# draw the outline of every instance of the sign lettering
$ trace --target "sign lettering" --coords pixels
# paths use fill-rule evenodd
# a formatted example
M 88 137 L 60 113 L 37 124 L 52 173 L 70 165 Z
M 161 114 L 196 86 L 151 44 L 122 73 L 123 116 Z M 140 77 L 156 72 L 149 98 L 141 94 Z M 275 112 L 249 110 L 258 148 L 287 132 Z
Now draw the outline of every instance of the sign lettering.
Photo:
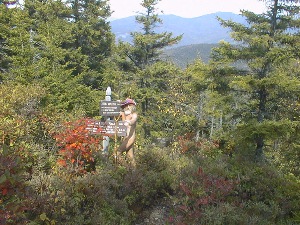
M 113 120 L 109 120 L 105 122 L 91 120 L 87 126 L 86 130 L 87 129 L 91 134 L 97 134 L 112 135 L 117 134 L 117 136 L 126 136 L 127 132 L 127 127 L 124 125 L 124 121 L 119 121 L 117 122 Z
M 118 101 L 105 101 L 103 99 L 100 103 L 100 115 L 105 116 L 119 116 L 120 114 L 120 102 Z
M 111 135 L 116 134 L 118 135 L 116 136 L 126 136 L 127 127 L 125 126 L 123 121 L 115 122 L 117 121 L 107 121 L 105 122 L 101 122 L 101 125 L 105 132 L 105 134 Z

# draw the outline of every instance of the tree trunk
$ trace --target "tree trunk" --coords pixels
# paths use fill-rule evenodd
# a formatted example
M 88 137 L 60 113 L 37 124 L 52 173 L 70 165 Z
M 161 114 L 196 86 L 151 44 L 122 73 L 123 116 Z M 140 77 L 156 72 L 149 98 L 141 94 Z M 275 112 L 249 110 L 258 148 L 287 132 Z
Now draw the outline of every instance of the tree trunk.
M 267 93 L 264 87 L 259 92 L 259 103 L 258 118 L 257 116 L 258 123 L 262 123 L 264 121 L 266 110 L 266 105 Z M 264 138 L 262 134 L 258 134 L 255 141 L 256 141 L 256 157 L 259 161 L 260 160 L 263 158 L 264 152 L 263 154 L 264 142 Z
M 144 138 L 149 138 L 151 135 L 151 131 L 148 125 L 149 124 L 144 123 L 142 126 L 142 127 L 144 131 Z M 149 101 L 148 98 L 144 98 L 146 99 L 142 102 L 142 114 L 145 116 L 148 110 Z
M 257 119 L 258 123 L 262 123 L 264 121 L 266 112 L 267 91 L 263 86 L 259 91 L 259 99 L 258 114 Z M 274 37 L 275 32 L 277 23 L 277 15 L 279 0 L 274 0 L 273 5 L 271 20 L 271 28 L 270 37 Z M 263 151 L 264 145 L 264 138 L 262 134 L 258 134 L 255 141 L 256 141 L 256 153 L 255 153 L 257 160 L 261 161 L 263 157 L 264 153 Z M 262 79 L 266 77 L 267 72 L 270 68 L 270 64 L 271 63 L 267 62 L 265 67 L 259 75 L 259 78 Z M 270 49 L 273 45 L 272 41 L 270 42 Z
M 203 108 L 204 100 L 205 96 L 201 93 L 200 94 L 200 99 L 198 103 L 198 107 L 197 107 L 198 109 L 196 113 L 197 113 L 197 118 L 198 124 L 196 134 L 195 140 L 198 141 L 199 141 L 200 137 L 200 130 L 202 129 L 204 129 L 199 126 L 201 121 L 202 121 L 203 117 Z
M 211 119 L 211 123 L 210 136 L 209 134 L 211 140 L 214 132 L 214 125 L 215 127 L 214 122 L 215 117 L 213 115 Z M 215 108 L 216 107 L 213 107 L 213 113 Z
M 263 150 L 264 144 L 264 139 L 260 134 L 256 139 L 256 155 L 255 155 L 257 160 L 260 161 L 262 161 L 264 154 Z

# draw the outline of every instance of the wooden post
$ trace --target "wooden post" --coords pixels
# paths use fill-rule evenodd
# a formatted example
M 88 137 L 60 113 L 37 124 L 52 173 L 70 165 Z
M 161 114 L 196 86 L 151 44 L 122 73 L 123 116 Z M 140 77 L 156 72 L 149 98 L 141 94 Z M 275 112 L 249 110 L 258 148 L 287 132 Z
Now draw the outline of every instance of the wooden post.
M 110 140 L 109 136 L 103 136 L 103 152 L 102 152 L 103 154 L 108 156 L 109 142 L 109 138 Z M 105 101 L 111 101 L 111 88 L 109 87 L 107 87 L 106 92 Z M 111 119 L 109 118 L 111 117 L 107 117 L 106 119 L 105 117 L 106 121 Z

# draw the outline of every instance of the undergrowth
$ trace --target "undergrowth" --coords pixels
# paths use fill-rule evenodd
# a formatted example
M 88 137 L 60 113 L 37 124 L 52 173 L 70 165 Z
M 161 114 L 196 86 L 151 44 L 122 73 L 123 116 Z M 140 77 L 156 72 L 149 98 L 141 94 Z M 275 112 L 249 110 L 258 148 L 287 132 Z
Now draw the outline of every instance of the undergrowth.
M 140 149 L 136 153 L 137 166 L 134 170 L 130 165 L 115 165 L 113 161 L 97 155 L 93 169 L 75 174 L 72 163 L 61 166 L 57 164 L 55 156 L 45 157 L 50 154 L 41 146 L 36 146 L 35 152 L 39 152 L 36 162 L 33 166 L 30 174 L 22 168 L 24 163 L 13 149 L 2 150 L 1 159 L 10 169 L 1 167 L 1 181 L 5 180 L 1 185 L 1 212 L 7 219 L 1 223 L 12 224 L 61 224 L 67 225 L 80 224 L 120 224 L 129 225 L 141 220 L 141 214 L 167 197 L 170 203 L 168 213 L 165 217 L 165 224 L 295 224 L 299 224 L 300 206 L 300 196 L 299 179 L 291 174 L 283 174 L 269 163 L 259 164 L 235 155 L 229 156 L 221 152 L 216 143 L 210 143 L 205 140 L 205 144 L 193 143 L 189 142 L 189 146 L 182 152 L 170 147 L 161 148 L 150 145 Z M 18 186 L 18 196 L 11 188 L 12 183 Z

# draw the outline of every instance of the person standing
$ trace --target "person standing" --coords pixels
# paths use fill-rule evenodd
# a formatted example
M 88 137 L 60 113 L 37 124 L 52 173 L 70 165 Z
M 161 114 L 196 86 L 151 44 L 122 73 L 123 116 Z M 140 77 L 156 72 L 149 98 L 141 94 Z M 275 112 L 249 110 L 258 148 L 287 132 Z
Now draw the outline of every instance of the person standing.
M 124 125 L 127 127 L 127 131 L 126 135 L 122 141 L 122 142 L 117 151 L 117 155 L 118 161 L 120 156 L 123 152 L 125 152 L 133 167 L 135 167 L 136 164 L 134 156 L 134 151 L 133 146 L 135 142 L 136 138 L 136 127 L 138 115 L 136 111 L 136 104 L 134 100 L 127 98 L 126 100 L 121 103 L 122 112 L 120 113 L 121 115 L 122 121 L 124 121 Z

